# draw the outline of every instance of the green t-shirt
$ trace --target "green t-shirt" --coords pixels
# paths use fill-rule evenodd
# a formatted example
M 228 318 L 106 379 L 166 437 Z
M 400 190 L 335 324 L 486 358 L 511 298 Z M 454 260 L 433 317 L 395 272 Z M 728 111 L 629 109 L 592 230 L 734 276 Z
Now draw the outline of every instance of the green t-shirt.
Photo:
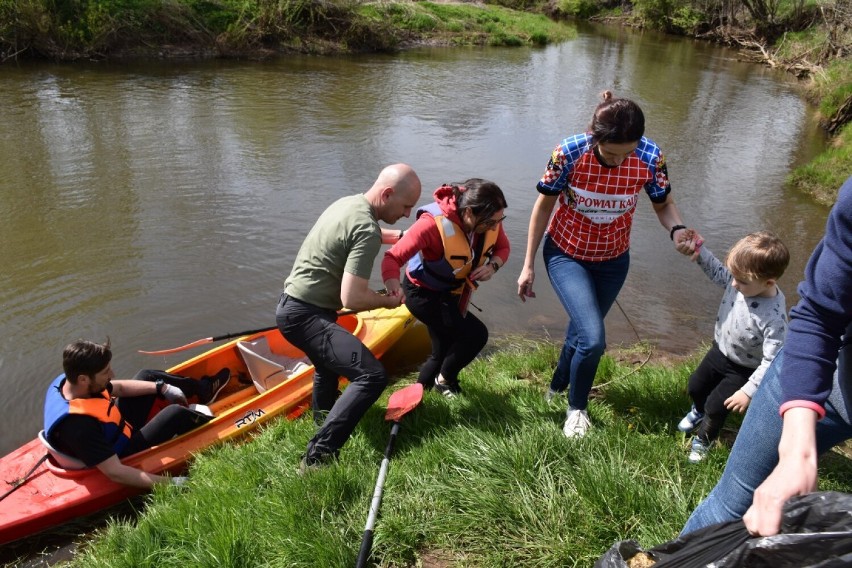
M 337 310 L 343 307 L 340 298 L 343 271 L 365 279 L 370 278 L 374 261 L 381 248 L 381 231 L 375 213 L 363 194 L 341 198 L 328 207 L 321 215 L 305 239 L 298 253 L 291 273 L 285 281 L 284 290 L 287 294 L 300 300 L 324 308 Z

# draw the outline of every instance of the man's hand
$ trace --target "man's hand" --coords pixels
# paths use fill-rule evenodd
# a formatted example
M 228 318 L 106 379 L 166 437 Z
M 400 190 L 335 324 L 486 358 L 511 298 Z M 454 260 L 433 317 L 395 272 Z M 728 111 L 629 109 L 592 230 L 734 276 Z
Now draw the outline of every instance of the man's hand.
M 746 411 L 752 399 L 742 390 L 738 390 L 731 396 L 724 401 L 724 405 L 728 410 L 742 414 Z
M 164 384 L 163 388 L 161 393 L 163 397 L 171 403 L 176 403 L 185 406 L 187 405 L 187 399 L 184 393 L 178 388 L 172 385 Z

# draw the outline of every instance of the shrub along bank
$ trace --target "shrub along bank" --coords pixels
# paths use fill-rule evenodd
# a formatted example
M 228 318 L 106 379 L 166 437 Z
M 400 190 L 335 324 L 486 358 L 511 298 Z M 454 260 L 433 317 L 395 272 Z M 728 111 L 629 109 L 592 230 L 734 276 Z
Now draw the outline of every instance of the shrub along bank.
M 740 49 L 745 58 L 793 73 L 801 79 L 807 97 L 819 108 L 821 126 L 831 138 L 829 149 L 810 163 L 795 170 L 788 178 L 791 184 L 825 204 L 835 203 L 838 188 L 852 172 L 852 27 L 852 5 L 846 0 L 736 0 L 729 2 L 698 0 L 631 0 L 625 3 L 608 0 L 555 0 L 554 13 L 558 16 L 568 15 L 585 19 L 613 22 L 723 43 Z
M 455 45 L 540 45 L 567 39 L 573 32 L 543 14 L 512 10 L 506 7 L 422 2 L 365 2 L 353 0 L 66 0 L 0 0 L 0 60 L 35 57 L 63 60 L 132 56 L 187 55 L 258 57 L 287 52 L 320 53 L 375 51 L 391 51 L 427 39 Z

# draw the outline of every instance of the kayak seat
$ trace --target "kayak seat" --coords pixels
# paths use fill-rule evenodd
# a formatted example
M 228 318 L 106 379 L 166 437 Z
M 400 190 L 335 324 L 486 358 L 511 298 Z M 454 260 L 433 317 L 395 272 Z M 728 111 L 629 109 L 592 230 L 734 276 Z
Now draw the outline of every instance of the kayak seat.
M 309 359 L 305 357 L 297 358 L 277 354 L 272 352 L 265 338 L 261 338 L 255 341 L 239 341 L 237 344 L 256 389 L 261 393 L 283 382 L 292 376 L 300 372 L 310 365 Z
M 61 452 L 53 447 L 47 439 L 45 435 L 44 430 L 40 430 L 38 434 L 38 439 L 46 449 L 56 465 L 63 469 L 72 470 L 87 469 L 87 466 L 80 460 Z

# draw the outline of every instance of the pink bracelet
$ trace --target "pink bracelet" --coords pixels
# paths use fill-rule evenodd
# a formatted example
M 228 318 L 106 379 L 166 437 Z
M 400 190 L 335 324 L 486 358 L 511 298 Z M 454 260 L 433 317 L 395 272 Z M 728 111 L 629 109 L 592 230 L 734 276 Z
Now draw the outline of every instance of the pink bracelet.
M 825 415 L 825 411 L 824 407 L 814 402 L 805 400 L 794 400 L 783 403 L 779 410 L 779 414 L 783 417 L 784 413 L 791 408 L 807 408 L 816 412 L 820 421 Z

